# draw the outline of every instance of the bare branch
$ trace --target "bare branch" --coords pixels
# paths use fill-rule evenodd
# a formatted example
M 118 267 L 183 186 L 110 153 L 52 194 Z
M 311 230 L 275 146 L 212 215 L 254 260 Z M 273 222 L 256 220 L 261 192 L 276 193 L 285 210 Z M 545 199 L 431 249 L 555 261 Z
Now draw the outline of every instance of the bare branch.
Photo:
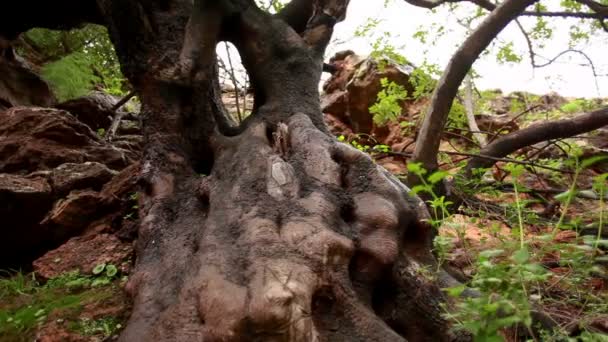
M 584 19 L 597 19 L 599 20 L 608 18 L 608 12 L 600 6 L 605 6 L 594 2 L 590 0 L 577 0 L 578 2 L 583 3 L 593 10 L 596 13 L 588 12 L 573 12 L 561 11 L 555 12 L 533 11 L 525 11 L 520 14 L 524 16 L 545 17 L 577 18 Z M 408 3 L 415 6 L 432 9 L 447 3 L 452 3 L 469 2 L 474 4 L 489 11 L 493 11 L 497 5 L 487 0 L 404 0 Z
M 488 145 L 479 152 L 481 156 L 471 159 L 467 165 L 465 174 L 469 176 L 472 174 L 472 170 L 479 168 L 486 168 L 492 166 L 495 158 L 502 158 L 524 147 L 548 140 L 570 137 L 600 128 L 608 124 L 608 107 L 595 111 L 580 115 L 574 118 L 540 123 L 529 127 L 506 135 L 496 140 Z
M 525 30 L 523 26 L 520 22 L 520 21 L 516 19 L 515 22 L 518 27 L 523 35 L 526 41 L 528 48 L 531 65 L 533 69 L 536 68 L 535 55 L 534 49 L 533 46 L 531 39 L 528 34 Z
M 507 0 L 497 7 L 495 11 L 489 14 L 470 36 L 464 42 L 452 57 L 434 91 L 429 108 L 424 119 L 414 153 L 414 161 L 421 162 L 427 170 L 433 170 L 437 168 L 437 153 L 447 118 L 459 87 L 474 62 L 500 32 L 528 6 L 536 2 L 536 0 Z M 410 184 L 417 184 L 419 181 L 415 175 L 411 175 Z

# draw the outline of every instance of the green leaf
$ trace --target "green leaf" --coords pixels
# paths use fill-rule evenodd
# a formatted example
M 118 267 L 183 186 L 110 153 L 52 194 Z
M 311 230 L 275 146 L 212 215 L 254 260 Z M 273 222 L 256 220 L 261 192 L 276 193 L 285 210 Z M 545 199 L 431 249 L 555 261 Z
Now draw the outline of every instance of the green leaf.
M 458 286 L 447 288 L 445 290 L 448 294 L 449 296 L 454 297 L 458 297 L 463 293 L 466 288 L 466 285 L 463 284 Z
M 111 280 L 106 277 L 96 278 L 92 283 L 92 287 L 97 287 L 106 285 L 110 284 Z
M 98 275 L 102 273 L 104 270 L 106 266 L 106 264 L 104 263 L 100 263 L 102 264 L 99 264 L 93 268 L 92 272 L 94 275 Z
M 428 177 L 428 181 L 433 184 L 435 184 L 441 181 L 446 178 L 449 174 L 447 171 L 440 170 L 435 172 Z
M 493 249 L 489 250 L 486 250 L 479 253 L 479 256 L 482 257 L 486 258 L 490 258 L 502 255 L 505 251 L 502 249 Z
M 608 156 L 604 155 L 598 155 L 586 159 L 581 162 L 581 168 L 584 169 L 588 168 L 589 167 L 594 164 L 604 160 L 608 160 Z
M 530 256 L 529 251 L 525 248 L 523 248 L 518 250 L 513 254 L 512 259 L 512 260 L 519 264 L 523 264 L 527 262 L 530 258 Z
M 563 192 L 554 196 L 554 199 L 558 201 L 563 202 L 575 195 L 576 191 L 576 190 L 573 191 L 569 190 L 564 192 Z
M 110 264 L 106 266 L 106 276 L 110 278 L 114 277 L 118 272 L 117 266 Z

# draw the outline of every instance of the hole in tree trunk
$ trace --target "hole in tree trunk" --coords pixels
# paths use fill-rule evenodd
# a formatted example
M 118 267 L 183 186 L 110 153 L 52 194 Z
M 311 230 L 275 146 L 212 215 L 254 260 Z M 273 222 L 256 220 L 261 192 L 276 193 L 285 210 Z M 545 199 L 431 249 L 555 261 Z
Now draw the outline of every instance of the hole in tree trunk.
M 217 45 L 216 51 L 218 56 L 219 74 L 219 80 L 222 92 L 222 101 L 228 113 L 235 122 L 240 123 L 251 114 L 253 107 L 253 94 L 248 73 L 243 65 L 238 51 L 232 43 L 226 42 L 222 42 Z

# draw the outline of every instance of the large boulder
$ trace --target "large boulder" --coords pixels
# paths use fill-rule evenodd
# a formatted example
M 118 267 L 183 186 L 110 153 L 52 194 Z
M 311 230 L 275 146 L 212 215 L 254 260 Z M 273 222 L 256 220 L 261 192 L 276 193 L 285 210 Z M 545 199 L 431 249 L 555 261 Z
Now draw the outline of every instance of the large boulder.
M 87 126 L 66 111 L 54 109 L 31 107 L 14 107 L 0 113 L 0 172 L 27 174 L 39 170 L 47 170 L 66 163 L 100 162 L 113 169 L 122 169 L 133 162 L 126 151 L 105 142 Z
M 336 72 L 325 83 L 323 87 L 324 93 L 322 97 L 322 109 L 324 113 L 330 114 L 339 120 L 350 125 L 355 133 L 382 135 L 382 132 L 373 132 L 376 127 L 373 121 L 373 117 L 368 108 L 377 102 L 377 93 L 382 89 L 381 79 L 385 78 L 402 86 L 409 92 L 413 91 L 410 81 L 410 75 L 414 69 L 411 65 L 402 65 L 386 58 L 379 61 L 371 57 L 364 58 L 355 54 L 351 51 L 346 51 L 336 54 L 329 62 L 336 68 Z M 407 120 L 407 101 L 402 102 L 404 116 L 403 120 Z

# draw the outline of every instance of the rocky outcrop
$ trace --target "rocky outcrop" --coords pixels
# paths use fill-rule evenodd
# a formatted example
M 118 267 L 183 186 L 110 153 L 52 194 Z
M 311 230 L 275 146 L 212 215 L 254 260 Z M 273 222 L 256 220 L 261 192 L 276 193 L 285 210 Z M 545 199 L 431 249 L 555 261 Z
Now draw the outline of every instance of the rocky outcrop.
M 119 100 L 113 96 L 102 92 L 96 91 L 86 96 L 66 101 L 57 105 L 56 107 L 69 112 L 76 117 L 83 123 L 89 126 L 91 129 L 96 130 L 101 128 L 106 129 L 109 127 L 115 114 L 114 106 L 115 107 Z
M 336 54 L 329 62 L 338 70 L 323 85 L 324 94 L 322 98 L 322 109 L 324 113 L 329 114 L 348 125 L 357 133 L 381 135 L 373 121 L 373 117 L 368 108 L 377 102 L 377 93 L 381 90 L 381 79 L 385 78 L 402 86 L 409 91 L 413 90 L 409 80 L 413 67 L 409 65 L 402 65 L 387 59 L 381 61 L 382 66 L 375 58 L 364 58 L 355 54 L 351 51 L 344 51 Z M 404 121 L 409 119 L 408 102 L 402 102 Z
M 33 72 L 25 61 L 15 54 L 12 46 L 5 41 L 5 45 L 0 42 L 0 111 L 15 106 L 50 106 L 54 104 L 56 100 L 49 87 L 35 72 Z
M 34 270 L 42 279 L 49 279 L 73 270 L 78 270 L 82 273 L 86 274 L 90 274 L 95 266 L 102 264 L 112 264 L 118 267 L 122 274 L 128 273 L 133 252 L 132 244 L 127 242 L 122 241 L 112 234 L 93 234 L 86 236 L 74 237 L 58 248 L 49 252 L 34 262 Z
M 59 196 L 67 195 L 72 190 L 77 190 L 90 188 L 96 190 L 100 190 L 103 185 L 111 180 L 117 173 L 103 164 L 96 162 L 86 162 L 81 164 L 71 163 L 63 164 L 52 170 L 49 178 L 53 188 L 54 193 Z
M 86 125 L 78 120 L 68 112 L 61 110 L 31 107 L 14 107 L 0 113 L 0 172 L 15 173 L 28 173 L 40 170 L 47 170 L 65 163 L 101 162 L 113 169 L 122 169 L 133 162 L 126 151 L 106 143 Z
M 14 107 L 0 113 L 0 212 L 2 219 L 0 226 L 0 269 L 11 267 L 22 267 L 50 249 L 54 249 L 70 238 L 87 232 L 113 234 L 124 231 L 120 236 L 126 239 L 133 239 L 136 225 L 132 197 L 139 171 L 137 160 L 141 151 L 141 136 L 131 136 L 122 147 L 105 142 L 85 124 L 69 113 L 63 110 L 34 107 Z M 117 136 L 119 142 L 124 136 Z M 122 219 L 129 214 L 129 219 Z

